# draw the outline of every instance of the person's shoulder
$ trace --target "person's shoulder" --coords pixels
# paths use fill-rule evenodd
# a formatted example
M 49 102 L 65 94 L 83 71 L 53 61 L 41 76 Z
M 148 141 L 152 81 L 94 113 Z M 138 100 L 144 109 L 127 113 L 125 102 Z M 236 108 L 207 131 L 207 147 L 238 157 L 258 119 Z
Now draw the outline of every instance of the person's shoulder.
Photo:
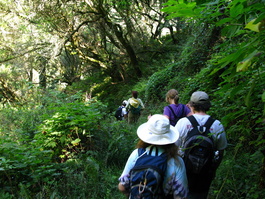
M 133 150 L 131 154 L 131 156 L 136 157 L 134 158 L 138 158 L 139 154 L 138 156 L 138 152 L 139 148 L 137 148 Z
M 220 120 L 216 119 L 215 120 L 213 124 L 213 126 L 222 127 L 223 129 L 223 125 Z M 213 119 L 214 119 L 214 118 L 213 117 Z
M 164 108 L 172 110 L 174 110 L 178 109 L 178 106 L 175 104 L 170 104 L 164 107 Z
M 194 113 L 196 114 L 193 114 L 189 116 L 187 117 L 189 117 L 193 116 L 198 122 L 203 121 L 201 122 L 205 121 L 205 123 L 208 119 L 208 118 L 212 117 L 210 115 L 206 114 L 200 114 Z
M 185 109 L 190 111 L 190 108 L 185 104 L 181 104 L 181 106 Z
M 215 118 L 216 117 L 208 116 L 210 117 L 215 120 L 213 121 L 216 123 L 221 123 L 221 121 L 220 120 Z
M 170 105 L 172 104 L 164 106 L 164 109 L 171 109 L 168 107 L 172 107 Z
M 176 127 L 179 131 L 180 130 L 184 128 L 189 128 L 187 127 L 191 125 L 191 124 L 188 118 L 186 117 L 182 117 L 184 118 L 179 119 L 175 126 L 175 129 Z
M 211 118 L 214 120 L 213 124 L 215 125 L 216 124 L 220 125 L 221 123 L 222 122 L 218 119 L 212 116 L 207 114 L 208 115 L 204 115 L 204 116 L 207 121 L 210 117 Z
M 188 117 L 184 117 L 180 119 L 179 119 L 177 123 L 190 123 Z
M 184 163 L 183 158 L 179 157 L 181 156 L 176 156 L 174 159 L 173 157 L 168 160 L 168 166 L 172 168 L 173 166 L 173 170 L 176 170 L 176 168 L 185 168 L 185 167 Z

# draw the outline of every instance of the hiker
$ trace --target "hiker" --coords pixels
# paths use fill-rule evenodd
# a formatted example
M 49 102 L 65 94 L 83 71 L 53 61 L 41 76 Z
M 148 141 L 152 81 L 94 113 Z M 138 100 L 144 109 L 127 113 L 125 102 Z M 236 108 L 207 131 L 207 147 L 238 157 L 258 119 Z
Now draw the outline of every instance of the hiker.
M 210 109 L 211 105 L 208 94 L 202 91 L 195 91 L 191 96 L 189 104 L 193 115 L 183 118 L 179 120 L 175 127 L 178 131 L 180 135 L 177 144 L 182 150 L 182 155 L 186 168 L 189 187 L 189 192 L 188 199 L 206 199 L 208 195 L 209 190 L 211 183 L 215 176 L 216 170 L 221 162 L 224 154 L 224 150 L 227 146 L 227 141 L 226 136 L 223 125 L 217 120 L 212 119 L 206 112 Z M 196 139 L 193 138 L 187 139 L 192 135 L 189 135 L 193 132 L 201 131 L 196 135 Z M 193 146 L 188 146 L 187 142 L 191 142 L 197 139 L 201 141 L 193 144 Z M 203 132 L 207 131 L 209 128 L 209 133 L 205 139 L 200 139 L 200 137 L 205 136 Z M 207 143 L 208 148 L 201 147 L 201 143 Z M 205 153 L 209 148 L 213 152 Z M 206 161 L 201 161 L 204 157 Z M 197 122 L 197 125 L 193 124 Z M 210 145 L 212 141 L 213 145 Z M 190 158 L 192 154 L 194 156 Z M 196 163 L 195 159 L 198 160 Z M 199 149 L 196 151 L 195 149 Z
M 171 89 L 167 92 L 166 97 L 166 101 L 167 103 L 168 101 L 169 105 L 164 107 L 164 111 L 163 114 L 170 120 L 170 124 L 173 126 L 175 126 L 178 120 L 184 117 L 191 115 L 191 111 L 190 111 L 189 107 L 183 104 L 177 103 L 179 102 L 179 98 L 178 91 L 174 89 Z
M 126 106 L 128 102 L 125 100 L 124 100 L 121 105 L 122 106 L 119 106 L 115 113 L 115 115 L 116 119 L 120 121 L 121 120 L 125 120 L 127 117 L 127 113 L 128 115 L 126 108 Z
M 179 136 L 178 132 L 174 130 L 174 127 L 170 125 L 169 120 L 164 115 L 156 114 L 151 116 L 149 120 L 138 127 L 137 133 L 139 140 L 135 150 L 131 154 L 128 159 L 124 169 L 119 179 L 118 189 L 127 196 L 131 198 L 149 198 L 160 199 L 164 198 L 177 199 L 186 198 L 188 192 L 187 185 L 187 181 L 185 167 L 183 160 L 178 154 L 178 148 L 175 143 Z M 155 168 L 159 166 L 163 171 L 161 174 L 161 179 L 152 184 L 158 188 L 156 189 L 149 184 L 151 179 L 152 174 L 154 174 Z M 146 170 L 150 171 L 148 176 L 144 179 L 142 173 L 146 174 Z M 150 197 L 148 190 L 152 190 L 155 197 Z
M 127 99 L 126 101 L 125 99 L 122 103 L 122 118 L 123 116 L 122 120 L 126 120 L 127 119 L 128 113 L 126 109 L 126 107 L 128 103 Z
M 136 91 L 132 91 L 132 97 L 128 99 L 128 103 L 126 107 L 126 108 L 128 111 L 128 123 L 131 124 L 136 123 L 138 120 L 140 116 L 141 112 L 141 110 L 145 108 L 143 103 L 141 99 L 139 98 L 138 97 L 138 92 Z

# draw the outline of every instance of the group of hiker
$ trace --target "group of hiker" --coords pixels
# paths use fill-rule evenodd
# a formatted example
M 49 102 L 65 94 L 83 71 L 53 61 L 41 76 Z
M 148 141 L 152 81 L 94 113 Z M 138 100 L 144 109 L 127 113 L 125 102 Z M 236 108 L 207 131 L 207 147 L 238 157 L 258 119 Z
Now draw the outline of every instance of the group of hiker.
M 138 92 L 136 91 L 132 91 L 132 97 L 128 99 L 128 101 L 125 100 L 123 101 L 121 106 L 117 109 L 115 113 L 115 118 L 116 116 L 117 120 L 128 120 L 128 123 L 131 124 L 136 123 L 138 120 L 140 116 L 142 110 L 145 108 L 143 103 L 141 99 L 139 98 L 138 97 Z
M 207 199 L 211 183 L 215 176 L 218 167 L 222 160 L 225 148 L 227 147 L 227 141 L 224 128 L 220 121 L 211 117 L 207 112 L 211 108 L 211 103 L 208 94 L 202 91 L 196 91 L 191 95 L 189 103 L 185 105 L 179 103 L 179 95 L 177 90 L 171 88 L 166 95 L 166 101 L 170 104 L 164 108 L 163 114 L 148 115 L 148 121 L 140 125 L 137 130 L 137 135 L 139 139 L 135 149 L 130 155 L 126 163 L 123 171 L 119 179 L 118 189 L 130 199 L 138 198 L 147 199 Z M 132 96 L 124 107 L 133 106 L 135 109 L 139 107 L 144 108 L 142 101 L 134 102 L 137 97 L 137 92 L 133 91 Z M 130 110 L 127 114 L 129 123 L 137 120 L 140 115 L 139 113 L 135 118 L 135 114 L 130 115 Z

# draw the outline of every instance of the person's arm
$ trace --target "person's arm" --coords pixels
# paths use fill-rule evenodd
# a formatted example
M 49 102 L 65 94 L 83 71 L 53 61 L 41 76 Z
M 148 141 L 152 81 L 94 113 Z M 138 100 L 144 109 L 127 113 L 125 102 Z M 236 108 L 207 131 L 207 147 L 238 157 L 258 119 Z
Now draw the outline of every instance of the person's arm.
M 190 112 L 185 116 L 189 117 L 187 116 L 194 115 L 192 114 L 194 113 Z
M 119 190 L 120 191 L 126 195 L 128 194 L 128 189 L 130 181 L 130 174 L 129 176 L 130 171 L 133 167 L 134 166 L 136 161 L 138 157 L 138 149 L 135 149 L 131 154 L 128 159 L 124 168 L 123 172 L 120 177 L 119 180 L 118 188 Z
M 185 104 L 187 105 L 184 105 L 185 116 L 187 117 L 191 115 L 192 115 L 192 114 L 189 104 Z
M 219 151 L 219 155 L 217 160 L 215 160 L 215 164 L 214 165 L 216 169 L 218 168 L 222 161 L 224 153 L 224 150 L 219 150 L 218 153 Z
M 139 97 L 138 99 L 143 110 L 145 107 L 141 99 Z
M 216 148 L 219 154 L 218 153 L 218 158 L 215 163 L 217 169 L 222 161 L 224 155 L 225 149 L 227 146 L 227 140 L 225 131 L 223 126 L 219 120 L 216 120 L 212 126 L 216 132 L 215 134 L 216 138 Z
M 163 115 L 169 119 L 170 119 L 170 112 L 171 112 L 169 108 L 167 107 L 169 106 L 165 106 L 163 111 Z
M 122 114 L 125 119 L 127 116 L 127 111 L 125 107 L 123 107 L 122 110 Z
M 183 161 L 181 157 L 178 156 L 178 157 L 170 159 L 168 162 L 168 165 L 164 183 L 164 193 L 171 198 L 178 199 L 184 199 L 186 196 L 187 198 L 188 190 L 188 183 L 187 179 L 185 166 Z
M 126 109 L 127 110 L 128 110 L 130 102 L 130 98 L 129 98 L 125 107 Z

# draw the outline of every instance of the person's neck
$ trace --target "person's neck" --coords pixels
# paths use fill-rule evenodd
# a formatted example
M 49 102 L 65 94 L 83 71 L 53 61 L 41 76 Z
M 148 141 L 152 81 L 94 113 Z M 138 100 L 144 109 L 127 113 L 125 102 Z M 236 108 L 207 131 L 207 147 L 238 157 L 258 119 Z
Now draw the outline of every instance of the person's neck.
M 206 112 L 200 111 L 198 112 L 197 111 L 193 112 L 194 114 L 203 115 L 207 115 Z
M 175 103 L 174 99 L 170 99 L 169 102 L 171 104 L 175 104 Z

